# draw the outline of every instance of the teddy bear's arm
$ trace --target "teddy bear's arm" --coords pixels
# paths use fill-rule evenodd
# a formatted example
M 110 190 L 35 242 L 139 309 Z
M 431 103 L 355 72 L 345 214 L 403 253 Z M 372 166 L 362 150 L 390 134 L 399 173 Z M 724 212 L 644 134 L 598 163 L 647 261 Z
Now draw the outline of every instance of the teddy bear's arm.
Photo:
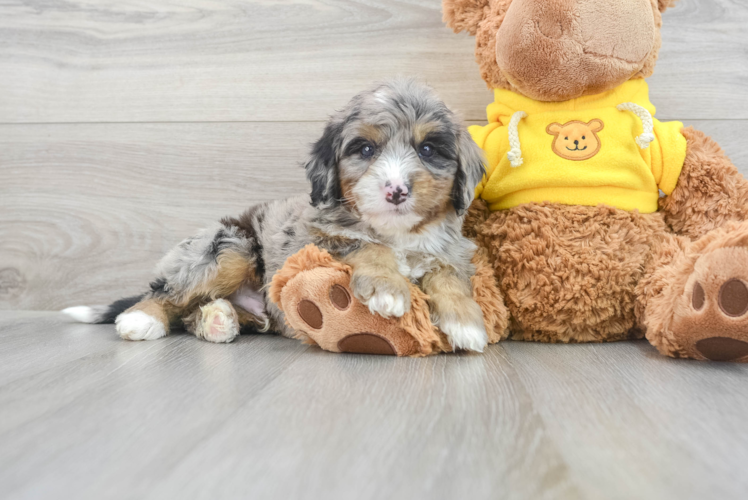
M 666 221 L 675 232 L 693 239 L 700 237 L 712 229 L 720 227 L 730 221 L 748 220 L 748 182 L 739 172 L 716 142 L 700 131 L 688 127 L 681 130 L 687 141 L 686 157 L 676 187 L 669 196 L 660 199 L 660 209 L 664 214 Z

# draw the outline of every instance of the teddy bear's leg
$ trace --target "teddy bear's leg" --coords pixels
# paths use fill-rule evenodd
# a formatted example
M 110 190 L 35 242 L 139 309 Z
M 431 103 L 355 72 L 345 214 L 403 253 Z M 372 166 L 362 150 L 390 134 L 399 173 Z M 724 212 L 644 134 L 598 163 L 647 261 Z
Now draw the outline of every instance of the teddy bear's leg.
M 661 245 L 655 247 L 655 256 L 650 264 L 652 271 L 639 285 L 639 300 L 638 315 L 646 331 L 647 338 L 661 353 L 669 356 L 720 361 L 748 361 L 748 222 L 731 222 L 692 242 L 683 237 L 666 235 Z
M 644 266 L 651 256 L 651 235 L 666 232 L 667 228 L 659 214 L 642 214 L 601 206 L 595 207 L 542 204 L 527 204 L 508 210 L 496 211 L 480 228 L 477 241 L 490 256 L 505 304 L 511 316 L 509 321 L 512 339 L 541 342 L 604 342 L 624 340 L 644 336 L 636 330 L 635 305 L 636 287 L 642 278 Z
M 694 240 L 729 222 L 748 220 L 748 182 L 727 157 L 717 143 L 700 131 L 688 127 L 681 130 L 687 141 L 687 151 L 685 161 L 675 189 L 670 195 L 660 199 L 660 208 L 668 224 L 676 234 L 686 236 Z
M 370 311 L 368 307 L 356 299 L 350 288 L 350 275 L 338 269 L 320 267 L 300 272 L 284 286 L 281 295 L 281 304 L 288 324 L 297 331 L 297 337 L 319 345 L 323 349 L 334 352 L 407 356 L 428 354 L 432 349 L 428 346 L 422 346 L 418 340 L 400 326 L 401 318 L 385 318 Z
M 196 308 L 191 315 L 184 319 L 185 328 L 199 338 L 216 343 L 227 343 L 232 341 L 240 334 L 240 326 L 239 315 L 230 302 L 224 299 L 218 299 Z

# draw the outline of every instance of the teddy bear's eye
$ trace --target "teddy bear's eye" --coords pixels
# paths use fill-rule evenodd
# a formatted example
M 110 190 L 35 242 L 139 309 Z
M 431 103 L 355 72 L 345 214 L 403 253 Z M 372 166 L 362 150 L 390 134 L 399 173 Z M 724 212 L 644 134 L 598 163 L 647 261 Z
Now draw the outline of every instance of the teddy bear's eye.
M 569 140 L 569 138 L 567 137 L 564 138 L 565 140 Z
M 587 138 L 584 136 L 582 136 L 582 140 L 585 140 Z

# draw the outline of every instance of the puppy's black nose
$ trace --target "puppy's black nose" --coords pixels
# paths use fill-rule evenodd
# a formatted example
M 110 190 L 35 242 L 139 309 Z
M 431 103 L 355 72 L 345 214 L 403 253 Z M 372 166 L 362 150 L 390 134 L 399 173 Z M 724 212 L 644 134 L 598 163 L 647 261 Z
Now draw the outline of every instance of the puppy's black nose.
M 578 146 L 579 142 L 578 140 L 574 140 L 574 144 Z
M 406 201 L 408 195 L 408 191 L 403 189 L 401 186 L 397 186 L 394 190 L 387 192 L 386 199 L 391 204 L 398 205 Z

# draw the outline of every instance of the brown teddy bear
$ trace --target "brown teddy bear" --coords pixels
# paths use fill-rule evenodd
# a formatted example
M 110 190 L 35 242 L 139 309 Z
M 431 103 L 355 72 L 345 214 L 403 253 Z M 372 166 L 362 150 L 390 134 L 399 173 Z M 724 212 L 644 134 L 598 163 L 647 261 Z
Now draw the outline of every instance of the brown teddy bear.
M 660 45 L 661 14 L 673 3 L 667 0 L 443 0 L 444 20 L 455 32 L 466 31 L 476 37 L 476 55 L 483 78 L 495 94 L 495 102 L 488 106 L 488 126 L 471 128 L 472 135 L 488 156 L 487 175 L 478 189 L 465 229 L 489 254 L 510 319 L 511 338 L 547 342 L 597 342 L 646 337 L 663 355 L 699 359 L 748 361 L 748 184 L 714 141 L 698 131 L 676 122 L 664 123 L 654 119 L 645 78 L 653 73 Z
M 664 0 L 444 0 L 444 19 L 452 29 L 476 35 L 476 56 L 484 79 L 495 92 L 495 102 L 488 106 L 488 126 L 471 128 L 472 136 L 485 151 L 489 167 L 465 222 L 464 231 L 480 243 L 473 292 L 485 314 L 491 343 L 506 338 L 547 342 L 599 342 L 646 337 L 665 356 L 748 362 L 748 184 L 714 141 L 694 129 L 677 122 L 663 123 L 656 120 L 644 78 L 652 74 L 660 45 L 661 14 L 673 2 Z M 414 291 L 412 313 L 397 321 L 374 317 L 351 297 L 347 286 L 350 269 L 311 247 L 298 258 L 292 258 L 273 283 L 272 295 L 300 336 L 328 350 L 417 356 L 451 350 L 428 319 L 427 297 Z M 336 295 L 345 295 L 345 310 L 336 304 Z M 490 277 L 492 267 L 499 287 Z

